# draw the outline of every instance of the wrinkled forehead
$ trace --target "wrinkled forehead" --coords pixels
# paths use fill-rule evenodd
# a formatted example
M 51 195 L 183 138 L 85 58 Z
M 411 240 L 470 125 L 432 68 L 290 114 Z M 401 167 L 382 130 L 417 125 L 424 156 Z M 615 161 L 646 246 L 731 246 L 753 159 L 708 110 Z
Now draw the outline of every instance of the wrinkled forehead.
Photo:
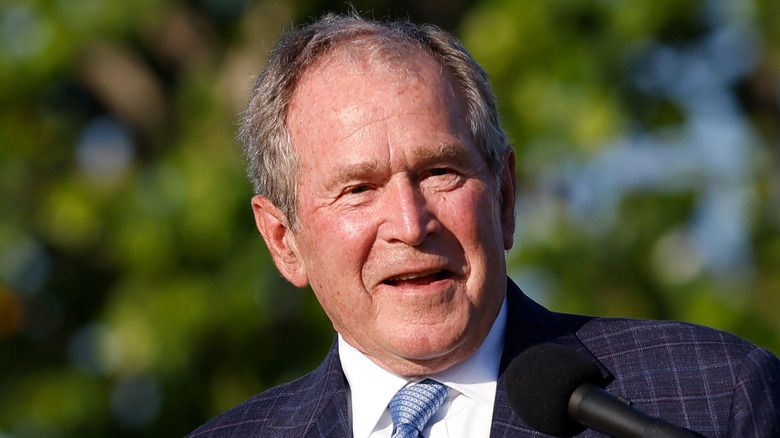
M 442 102 L 439 107 L 426 109 L 426 111 L 456 115 L 460 118 L 466 114 L 466 101 L 453 75 L 425 50 L 407 47 L 405 52 L 377 52 L 373 45 L 350 44 L 338 49 L 304 72 L 292 94 L 286 121 L 291 130 L 294 118 L 298 124 L 302 113 L 315 118 L 327 118 L 331 113 L 349 109 L 351 113 L 370 111 L 378 114 L 403 104 L 419 104 L 427 95 L 431 102 Z
M 288 126 L 292 129 L 292 123 L 301 124 L 301 115 L 316 119 L 324 119 L 335 113 L 354 114 L 367 112 L 381 118 L 383 114 L 403 106 L 409 111 L 413 108 L 421 114 L 434 113 L 455 114 L 459 117 L 465 114 L 464 101 L 453 77 L 430 55 L 419 51 L 402 59 L 387 59 L 353 46 L 335 53 L 308 70 L 300 80 L 292 97 L 287 118 Z M 437 101 L 439 106 L 430 106 Z
M 409 59 L 388 65 L 384 59 L 370 61 L 364 57 L 356 57 L 354 50 L 340 52 L 329 58 L 327 62 L 313 68 L 302 80 L 292 101 L 288 120 L 292 145 L 299 155 L 304 168 L 313 163 L 323 164 L 327 155 L 334 155 L 346 160 L 371 144 L 414 144 L 419 147 L 438 142 L 445 144 L 473 144 L 465 119 L 465 106 L 450 74 L 443 74 L 440 66 L 430 55 L 414 60 Z

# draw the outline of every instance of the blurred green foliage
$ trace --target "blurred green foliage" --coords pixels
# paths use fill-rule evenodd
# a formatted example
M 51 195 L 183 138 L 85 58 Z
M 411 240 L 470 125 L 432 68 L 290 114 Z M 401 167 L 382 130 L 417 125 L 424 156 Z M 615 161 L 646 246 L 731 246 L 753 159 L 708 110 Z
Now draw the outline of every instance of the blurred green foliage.
M 182 436 L 209 418 L 264 389 L 303 374 L 317 364 L 333 340 L 332 328 L 310 292 L 298 290 L 280 279 L 253 225 L 241 153 L 234 141 L 235 125 L 252 80 L 282 29 L 326 10 L 344 11 L 348 6 L 336 1 L 99 0 L 4 1 L 0 11 L 0 437 Z M 509 252 L 510 274 L 527 292 L 555 310 L 594 314 L 681 319 L 732 331 L 776 352 L 780 350 L 780 270 L 780 175 L 777 168 L 780 121 L 780 9 L 776 1 L 565 0 L 393 1 L 354 1 L 356 10 L 380 18 L 388 15 L 437 24 L 457 34 L 489 72 L 499 98 L 504 124 L 517 150 L 520 185 L 516 247 Z

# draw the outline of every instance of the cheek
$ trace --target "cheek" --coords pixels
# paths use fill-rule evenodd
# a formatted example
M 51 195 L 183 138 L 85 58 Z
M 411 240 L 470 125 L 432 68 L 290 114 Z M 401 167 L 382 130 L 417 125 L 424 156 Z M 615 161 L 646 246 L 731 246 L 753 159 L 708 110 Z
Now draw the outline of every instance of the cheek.
M 308 244 L 305 253 L 305 263 L 311 286 L 318 300 L 338 332 L 351 332 L 348 327 L 370 314 L 371 298 L 365 288 L 363 277 L 367 256 L 372 246 L 373 241 L 368 220 L 347 216 L 325 219 L 321 218 L 315 223 L 316 229 L 312 228 L 308 236 Z
M 450 199 L 443 204 L 446 211 L 446 217 L 450 217 L 448 226 L 464 246 L 470 247 L 479 246 L 491 246 L 496 238 L 501 236 L 498 218 L 498 207 L 491 194 L 487 189 L 482 187 L 465 193 L 457 199 Z
M 359 281 L 362 269 L 373 242 L 372 225 L 367 215 L 330 215 L 310 220 L 310 226 L 302 253 L 307 273 L 314 289 L 331 288 L 337 284 L 342 286 Z

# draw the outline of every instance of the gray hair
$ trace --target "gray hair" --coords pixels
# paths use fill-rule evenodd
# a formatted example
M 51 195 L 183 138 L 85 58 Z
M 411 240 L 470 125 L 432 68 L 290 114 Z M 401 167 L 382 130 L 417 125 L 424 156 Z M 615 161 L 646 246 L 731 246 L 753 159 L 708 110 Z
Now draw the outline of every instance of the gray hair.
M 456 39 L 435 26 L 427 25 L 418 26 L 406 21 L 381 22 L 353 15 L 343 16 L 328 14 L 312 24 L 290 31 L 282 37 L 264 70 L 255 81 L 250 101 L 242 117 L 239 135 L 248 164 L 248 175 L 254 186 L 255 193 L 269 199 L 286 217 L 291 227 L 296 223 L 296 189 L 300 157 L 296 154 L 286 122 L 290 104 L 296 87 L 304 73 L 317 62 L 340 47 L 359 41 L 364 46 L 372 49 L 384 59 L 397 60 L 415 49 L 429 54 L 452 74 L 465 99 L 468 119 L 473 139 L 486 161 L 495 181 L 499 184 L 505 156 L 510 147 L 500 124 L 495 97 L 491 90 L 486 72 Z

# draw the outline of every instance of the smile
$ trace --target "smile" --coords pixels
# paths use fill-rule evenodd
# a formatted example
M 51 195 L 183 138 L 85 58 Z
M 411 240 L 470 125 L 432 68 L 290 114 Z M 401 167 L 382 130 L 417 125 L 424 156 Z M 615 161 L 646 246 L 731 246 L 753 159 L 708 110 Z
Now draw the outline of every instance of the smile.
M 421 284 L 427 284 L 446 279 L 451 276 L 451 272 L 444 270 L 435 270 L 437 271 L 432 271 L 416 273 L 406 273 L 391 277 L 383 281 L 384 284 L 395 286 Z

